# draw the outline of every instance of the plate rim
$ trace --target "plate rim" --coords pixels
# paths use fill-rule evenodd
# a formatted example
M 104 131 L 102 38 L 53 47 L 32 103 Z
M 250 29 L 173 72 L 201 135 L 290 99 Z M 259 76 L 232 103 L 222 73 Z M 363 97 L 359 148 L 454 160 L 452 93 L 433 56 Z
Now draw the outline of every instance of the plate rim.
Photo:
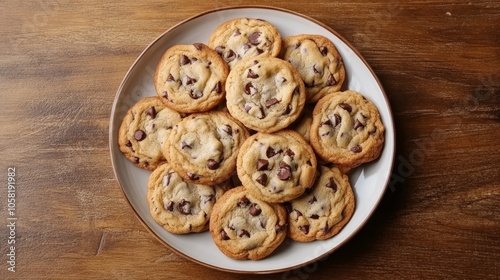
M 202 16 L 227 10 L 248 9 L 255 9 L 272 10 L 286 13 L 300 17 L 324 28 L 340 39 L 362 62 L 369 71 L 379 87 L 388 110 L 388 117 L 392 125 L 392 133 L 394 140 L 392 146 L 393 153 L 390 157 L 389 175 L 393 173 L 394 164 L 395 158 L 396 134 L 393 115 L 391 106 L 384 88 L 378 77 L 374 71 L 357 49 L 351 43 L 329 26 L 318 20 L 309 16 L 289 9 L 267 5 L 235 5 L 233 6 L 227 6 L 211 9 L 195 14 L 173 25 L 158 36 L 142 50 L 127 71 L 117 90 L 113 101 L 109 124 L 109 148 L 112 167 L 116 183 L 118 183 L 120 189 L 123 196 L 136 217 L 145 228 L 151 234 L 162 244 L 180 256 L 188 260 L 209 268 L 221 271 L 242 274 L 267 274 L 285 272 L 309 265 L 331 254 L 351 240 L 364 227 L 378 207 L 386 192 L 391 176 L 388 176 L 384 184 L 382 194 L 377 200 L 365 219 L 360 224 L 352 233 L 335 247 L 318 256 L 315 257 L 308 261 L 295 265 L 284 268 L 250 271 L 225 268 L 203 262 L 193 257 L 187 255 L 174 248 L 154 232 L 147 224 L 139 214 L 133 205 L 125 192 L 124 188 L 119 179 L 113 153 L 112 145 L 115 145 L 113 137 L 114 122 L 116 113 L 117 104 L 120 98 L 122 90 L 130 76 L 148 50 L 152 47 L 168 33 L 185 24 Z

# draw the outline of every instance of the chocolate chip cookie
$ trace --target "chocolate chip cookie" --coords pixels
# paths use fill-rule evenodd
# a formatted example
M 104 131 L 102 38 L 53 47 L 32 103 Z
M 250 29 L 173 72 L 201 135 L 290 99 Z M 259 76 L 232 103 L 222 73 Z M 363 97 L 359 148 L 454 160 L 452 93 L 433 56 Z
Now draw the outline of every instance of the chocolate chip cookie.
M 236 167 L 236 161 L 238 152 L 245 139 L 249 136 L 247 129 L 239 122 L 231 117 L 228 113 L 220 111 L 209 111 L 211 112 L 193 114 L 185 118 L 173 128 L 167 141 L 164 148 L 164 154 L 174 170 L 184 179 L 194 183 L 211 185 L 220 183 L 230 178 L 234 172 Z
M 316 105 L 313 114 L 313 120 L 310 133 L 310 140 L 311 144 L 318 155 L 325 160 L 340 166 L 344 172 L 361 164 L 375 159 L 380 155 L 384 141 L 384 128 L 378 111 L 374 104 L 368 100 L 362 95 L 355 91 L 346 91 L 344 92 L 333 92 L 322 98 Z
M 264 201 L 275 203 L 279 203 L 289 201 L 303 194 L 306 189 L 312 186 L 316 173 L 317 162 L 316 157 L 312 149 L 306 141 L 297 132 L 290 130 L 283 130 L 272 134 L 264 133 L 257 133 L 249 137 L 243 144 L 238 155 L 237 166 L 237 173 L 243 185 L 254 196 Z
M 168 107 L 180 112 L 187 113 L 202 112 L 213 108 L 224 99 L 225 94 L 225 90 L 224 86 L 229 70 L 227 65 L 218 54 L 207 46 L 201 43 L 196 43 L 191 45 L 176 45 L 171 47 L 164 53 L 157 66 L 154 79 L 157 94 Z
M 231 70 L 240 60 L 247 57 L 268 56 L 279 56 L 282 42 L 280 32 L 270 23 L 261 19 L 243 18 L 237 18 L 225 22 L 218 27 L 211 35 L 209 39 L 208 46 L 214 49 L 228 64 Z
M 235 259 L 244 259 L 259 260 L 269 255 L 282 243 L 286 236 L 287 228 L 287 222 L 286 209 L 283 205 L 268 203 L 261 200 L 246 192 L 245 188 L 240 186 L 227 191 L 216 203 L 212 211 L 210 222 L 210 232 L 217 247 L 226 255 Z
M 121 151 L 126 157 L 130 161 L 140 168 L 148 170 L 153 170 L 165 162 L 165 158 L 162 152 L 162 147 L 170 132 L 173 126 L 181 121 L 181 115 L 177 112 L 166 107 L 158 97 L 147 97 L 140 100 L 129 109 L 123 120 L 119 129 L 118 144 Z
M 171 168 L 170 164 L 166 163 L 157 168 L 150 174 L 148 182 L 148 191 L 147 196 L 150 212 L 154 220 L 168 231 L 175 234 L 184 234 L 194 232 L 202 232 L 208 230 L 209 224 L 209 219 L 214 205 L 216 201 L 224 192 L 230 188 L 229 184 L 225 182 L 223 184 L 211 186 L 206 185 L 194 184 L 185 180 L 181 177 Z
M 286 127 L 298 118 L 304 106 L 306 97 L 304 85 L 300 76 L 296 69 L 289 63 L 281 59 L 270 57 L 260 58 L 248 58 L 243 60 L 234 67 L 231 71 L 226 82 L 227 100 L 227 106 L 230 113 L 247 127 L 254 130 L 264 132 L 272 132 L 277 131 Z
M 302 196 L 290 202 L 287 207 L 290 212 L 288 218 L 288 234 L 291 239 L 301 242 L 308 242 L 316 240 L 322 240 L 330 238 L 337 234 L 347 223 L 351 218 L 354 212 L 355 206 L 355 198 L 347 176 L 335 168 L 319 167 L 320 174 L 312 188 Z
M 307 101 L 310 103 L 316 102 L 322 97 L 326 95 L 328 91 L 339 91 L 345 79 L 345 69 L 341 57 L 333 43 L 327 38 L 320 35 L 302 34 L 300 35 L 290 36 L 283 39 L 282 57 L 296 67 L 300 73 L 305 85 L 307 94 Z

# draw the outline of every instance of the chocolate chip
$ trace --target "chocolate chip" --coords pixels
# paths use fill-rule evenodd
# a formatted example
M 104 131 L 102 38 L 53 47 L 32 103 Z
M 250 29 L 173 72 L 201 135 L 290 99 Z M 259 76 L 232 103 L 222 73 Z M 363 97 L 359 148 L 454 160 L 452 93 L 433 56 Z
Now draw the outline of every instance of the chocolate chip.
M 315 214 L 311 214 L 313 215 L 309 216 L 309 218 L 314 219 L 318 219 L 319 217 L 319 215 Z
M 166 185 L 167 187 L 170 183 L 170 180 L 173 173 L 167 173 L 166 177 L 165 175 L 166 181 Z
M 167 91 L 163 91 L 162 93 L 162 97 L 168 100 L 168 92 Z
M 168 201 L 168 202 L 164 204 L 164 206 L 165 210 L 169 211 L 173 211 L 174 206 L 174 202 L 172 201 Z
M 317 69 L 316 68 L 316 64 L 314 64 L 312 68 L 314 73 L 318 74 L 321 72 Z
M 296 221 L 298 221 L 299 217 L 303 216 L 303 214 L 298 210 L 296 209 L 292 210 L 295 212 L 296 216 L 295 222 Z
M 149 108 L 146 112 L 146 114 L 150 116 L 150 117 L 154 119 L 155 118 L 157 113 L 155 107 L 153 106 Z
M 251 47 L 250 45 L 246 44 L 245 45 L 244 43 L 243 48 L 245 54 Z
M 259 175 L 256 179 L 257 182 L 263 186 L 266 186 L 267 182 L 267 176 L 264 172 L 263 174 Z
M 221 130 L 225 132 L 227 134 L 231 136 L 233 134 L 232 129 L 232 127 L 231 126 L 226 124 L 226 126 L 225 124 L 222 128 L 221 126 Z
M 249 238 L 250 237 L 250 233 L 247 230 L 243 229 L 239 229 L 237 233 L 240 238 L 245 237 Z
M 234 35 L 235 37 L 241 35 L 240 30 L 238 29 L 233 33 L 233 37 Z
M 286 225 L 287 224 L 283 225 L 276 224 L 275 227 L 275 232 L 278 233 L 284 232 L 286 229 Z
M 292 110 L 292 105 L 290 104 L 289 103 L 282 114 L 283 115 L 288 115 Z
M 244 108 L 247 113 L 251 110 L 253 106 L 249 103 L 246 103 L 244 106 Z
M 213 194 L 208 194 L 210 195 L 204 195 L 200 198 L 202 198 L 202 202 L 206 204 L 207 203 L 211 201 L 214 201 L 215 197 Z
M 329 181 L 326 184 L 326 188 L 328 188 L 332 189 L 333 192 L 336 192 L 337 190 L 337 186 L 332 176 L 330 179 L 329 177 Z
M 214 170 L 218 168 L 220 166 L 219 162 L 216 161 L 212 159 L 209 159 L 207 162 L 207 166 L 210 170 Z
M 200 91 L 195 90 L 191 89 L 189 92 L 189 96 L 193 99 L 196 99 L 194 100 L 201 98 L 203 95 L 204 94 Z
M 319 47 L 319 49 L 320 53 L 324 56 L 326 56 L 328 52 L 328 49 L 324 46 L 323 46 Z
M 308 204 L 312 204 L 317 201 L 317 199 L 314 195 L 312 198 L 308 200 Z
M 284 181 L 290 179 L 291 175 L 291 167 L 287 164 L 285 162 L 281 161 L 279 166 L 281 167 L 278 170 L 278 174 L 277 174 L 279 179 Z
M 335 127 L 340 124 L 342 119 L 340 115 L 336 114 L 334 114 L 334 120 L 333 127 Z
M 287 149 L 284 154 L 290 157 L 293 157 L 295 154 L 291 149 Z
M 127 140 L 126 144 L 124 145 L 128 147 L 132 147 L 132 144 L 130 140 Z
M 188 85 L 190 85 L 196 83 L 197 81 L 196 79 L 189 77 L 191 76 L 186 76 L 186 80 L 185 84 Z
M 198 50 L 202 50 L 203 46 L 203 44 L 201 43 L 193 43 L 193 46 Z
M 134 161 L 137 165 L 140 161 L 141 160 L 137 157 L 134 157 Z
M 304 234 L 308 234 L 309 232 L 309 225 L 302 225 L 304 226 L 299 226 L 299 230 L 301 230 Z
M 254 45 L 258 45 L 259 44 L 259 40 L 258 40 L 261 34 L 261 32 L 254 32 L 248 36 L 248 39 L 250 43 Z
M 301 42 L 299 42 L 295 44 L 294 47 L 296 49 L 297 49 L 301 46 Z
M 181 144 L 181 149 L 188 148 L 188 149 L 192 149 L 192 147 L 184 141 L 182 141 Z
M 357 130 L 355 129 L 362 127 L 360 128 L 364 128 L 364 126 L 360 121 L 356 119 L 355 123 L 354 124 L 354 130 Z
M 230 49 L 230 50 L 226 52 L 224 57 L 227 62 L 233 61 L 236 57 L 236 55 L 234 51 Z
M 266 151 L 266 155 L 269 159 L 270 158 L 279 153 L 280 152 L 277 152 L 273 149 L 275 148 L 269 147 L 268 147 Z
M 237 202 L 237 206 L 240 207 L 246 207 L 250 204 L 250 200 L 245 196 L 244 196 L 240 198 L 239 198 Z
M 332 74 L 330 74 L 326 82 L 326 86 L 333 86 L 337 84 L 337 82 Z
M 258 119 L 264 119 L 265 117 L 265 113 L 262 107 L 260 105 L 259 107 L 260 115 L 257 116 Z
M 181 55 L 180 61 L 180 65 L 186 65 L 191 63 L 191 60 L 185 55 Z
M 309 159 L 306 163 L 310 166 L 312 166 L 311 160 L 310 162 Z
M 196 174 L 188 172 L 187 174 L 188 178 L 194 181 L 196 180 L 200 180 L 198 179 L 200 178 L 198 174 Z
M 253 202 L 250 206 L 249 211 L 250 215 L 254 216 L 258 216 L 262 211 L 258 205 L 254 203 Z
M 218 81 L 212 90 L 212 91 L 216 91 L 215 92 L 220 94 L 222 91 L 222 86 L 220 81 Z
M 215 49 L 215 50 L 219 55 L 223 55 L 222 54 L 224 51 L 225 47 L 223 46 L 217 46 Z
M 322 229 L 323 232 L 327 233 L 328 232 L 330 228 L 328 222 L 328 220 L 325 224 L 325 225 Z
M 257 169 L 258 171 L 267 170 L 268 166 L 268 160 L 262 159 L 258 159 L 257 164 Z
M 252 93 L 252 89 L 256 89 L 255 88 L 251 82 L 249 82 L 245 85 L 244 90 L 244 91 L 247 95 L 251 95 Z
M 191 209 L 190 202 L 185 200 L 186 199 L 182 199 L 177 206 L 177 210 L 181 213 L 187 215 L 191 213 Z
M 175 79 L 172 74 L 169 74 L 166 80 L 166 81 L 171 82 L 171 81 L 175 81 Z
M 259 219 L 259 225 L 263 228 L 267 227 L 266 226 L 266 220 L 262 219 Z
M 349 112 L 350 113 L 352 112 L 352 108 L 349 104 L 345 103 L 340 103 L 339 106 L 340 107 L 345 110 Z
M 255 73 L 254 73 L 252 69 L 249 69 L 247 75 L 248 79 L 249 78 L 255 79 L 259 77 L 259 75 Z
M 266 108 L 268 108 L 280 102 L 275 98 L 271 98 L 271 99 L 266 100 L 265 104 Z
M 362 150 L 361 146 L 357 145 L 353 147 L 352 146 L 351 151 L 354 153 L 360 153 Z
M 138 130 L 134 133 L 134 137 L 137 141 L 141 141 L 145 139 L 146 137 L 146 133 L 143 131 L 139 129 L 140 130 Z
M 256 48 L 256 50 L 258 54 L 261 54 L 265 51 L 259 48 Z
M 330 119 L 326 119 L 328 120 L 321 122 L 321 126 L 325 125 L 329 126 L 333 126 L 333 125 Z
M 221 239 L 224 240 L 229 240 L 230 238 L 224 230 L 222 228 L 221 233 Z

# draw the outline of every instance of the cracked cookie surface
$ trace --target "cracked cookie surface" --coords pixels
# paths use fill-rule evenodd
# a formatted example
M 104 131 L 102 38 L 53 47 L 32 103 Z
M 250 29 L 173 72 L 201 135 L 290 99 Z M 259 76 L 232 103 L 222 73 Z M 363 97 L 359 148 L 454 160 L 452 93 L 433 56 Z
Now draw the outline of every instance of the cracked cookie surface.
M 227 113 L 220 111 L 209 111 L 211 112 L 193 114 L 185 118 L 173 128 L 164 147 L 164 152 L 165 156 L 172 167 L 181 177 L 192 182 L 210 185 L 220 183 L 230 178 L 235 171 L 237 155 L 240 147 L 249 134 L 245 127 Z
M 354 213 L 355 205 L 355 198 L 347 176 L 341 172 L 336 168 L 328 168 L 323 166 L 318 169 L 319 175 L 313 187 L 301 197 L 291 201 L 287 207 L 290 212 L 288 216 L 289 225 L 288 234 L 292 240 L 303 242 L 308 242 L 316 240 L 322 240 L 330 238 L 337 234 L 348 222 Z
M 176 173 L 167 162 L 153 171 L 150 175 L 148 181 L 148 192 L 147 196 L 150 212 L 154 220 L 168 231 L 175 234 L 185 234 L 193 232 L 202 232 L 208 230 L 209 224 L 209 220 L 213 206 L 222 194 L 230 188 L 230 184 L 226 182 L 218 185 L 209 186 L 209 185 L 194 184 L 185 180 Z
M 313 120 L 310 132 L 310 142 L 317 154 L 326 161 L 331 162 L 337 165 L 345 172 L 363 163 L 371 161 L 375 159 L 379 156 L 383 146 L 384 140 L 384 128 L 378 111 L 374 104 L 368 100 L 361 94 L 355 91 L 345 91 L 343 92 L 332 92 L 320 100 L 316 105 L 313 114 Z
M 173 126 L 181 121 L 181 115 L 177 112 L 166 107 L 158 97 L 147 97 L 141 99 L 130 108 L 123 119 L 119 129 L 118 140 L 118 144 L 121 151 L 126 157 L 130 161 L 140 168 L 148 170 L 153 170 L 166 161 L 162 151 L 162 148 Z
M 180 112 L 187 113 L 204 112 L 218 105 L 224 98 L 225 94 L 225 90 L 224 86 L 229 70 L 227 65 L 218 54 L 207 46 L 201 43 L 197 43 L 190 45 L 175 45 L 171 47 L 164 53 L 157 66 L 154 79 L 157 94 L 168 107 Z
M 237 18 L 225 22 L 216 28 L 209 39 L 208 46 L 215 50 L 228 64 L 231 70 L 240 60 L 248 57 L 267 56 L 277 57 L 280 53 L 282 41 L 280 33 L 273 25 L 266 21 L 260 19 L 246 18 Z
M 228 191 L 217 201 L 212 211 L 210 219 L 210 232 L 217 247 L 226 255 L 235 259 L 247 259 L 256 260 L 261 259 L 269 255 L 282 243 L 286 236 L 287 228 L 287 216 L 286 209 L 283 205 L 264 202 L 248 193 L 244 187 L 240 186 Z
M 238 176 L 248 192 L 262 200 L 275 203 L 279 203 L 289 201 L 303 194 L 305 190 L 313 184 L 316 173 L 317 161 L 314 153 L 311 147 L 297 132 L 290 130 L 283 130 L 272 134 L 262 133 L 258 133 L 251 136 L 244 142 L 238 155 L 237 168 Z
M 320 35 L 302 34 L 300 35 L 291 36 L 283 38 L 282 58 L 290 62 L 300 73 L 305 85 L 307 94 L 307 102 L 310 103 L 316 102 L 330 91 L 339 91 L 345 79 L 345 69 L 341 57 L 333 43 L 327 38 Z
M 226 83 L 227 97 L 227 106 L 230 113 L 247 127 L 254 130 L 264 132 L 272 132 L 277 131 L 286 127 L 298 118 L 304 106 L 306 97 L 304 85 L 300 76 L 296 69 L 289 63 L 277 58 L 267 57 L 265 58 L 249 58 L 241 61 L 236 67 L 231 70 Z

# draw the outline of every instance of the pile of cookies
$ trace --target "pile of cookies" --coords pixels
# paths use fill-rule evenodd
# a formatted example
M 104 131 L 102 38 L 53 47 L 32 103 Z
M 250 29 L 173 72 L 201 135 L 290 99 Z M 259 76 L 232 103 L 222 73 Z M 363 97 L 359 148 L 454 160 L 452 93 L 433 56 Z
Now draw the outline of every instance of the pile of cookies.
M 144 98 L 135 104 L 125 116 L 119 131 L 119 146 L 124 155 L 139 168 L 153 171 L 149 177 L 147 198 L 152 217 L 169 232 L 179 234 L 209 231 L 216 245 L 223 253 L 232 258 L 257 260 L 269 256 L 287 237 L 299 242 L 327 239 L 337 234 L 352 217 L 355 207 L 355 198 L 346 173 L 357 166 L 375 159 L 380 155 L 384 140 L 384 129 L 377 108 L 360 93 L 350 90 L 340 91 L 346 75 L 341 56 L 332 43 L 324 36 L 304 34 L 282 38 L 276 27 L 262 19 L 238 18 L 227 21 L 214 30 L 207 44 L 175 45 L 166 50 L 159 62 L 154 77 L 157 96 Z

